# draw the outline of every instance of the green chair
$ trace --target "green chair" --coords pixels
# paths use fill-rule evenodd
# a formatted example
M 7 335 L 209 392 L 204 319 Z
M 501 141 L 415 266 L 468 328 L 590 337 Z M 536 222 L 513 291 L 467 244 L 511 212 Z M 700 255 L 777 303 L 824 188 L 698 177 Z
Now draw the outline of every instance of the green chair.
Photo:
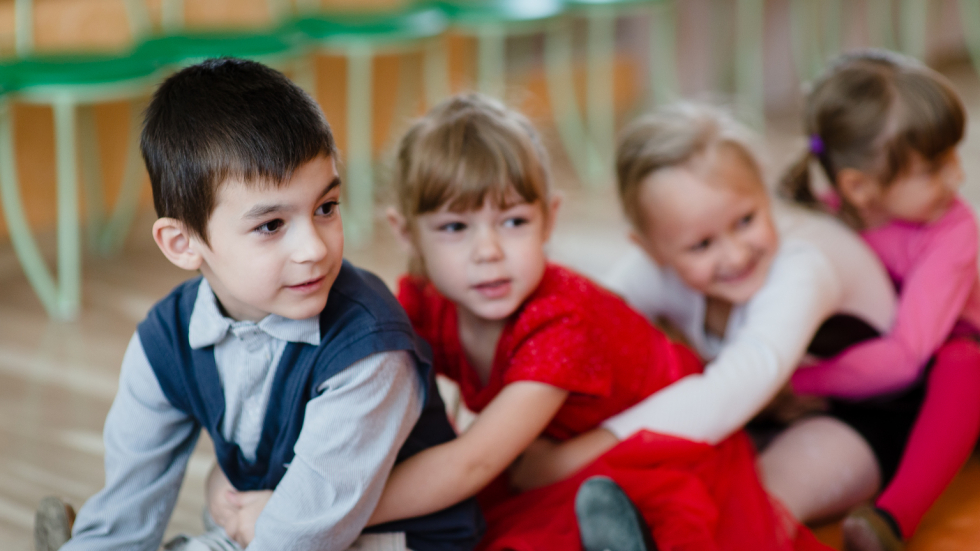
M 850 18 L 845 9 L 857 9 L 854 4 L 845 4 L 840 0 L 793 0 L 791 4 L 793 53 L 798 74 L 803 81 L 813 79 L 824 70 L 828 61 L 841 52 L 842 27 Z M 869 0 L 865 5 L 870 45 L 890 49 L 899 49 L 905 53 L 922 60 L 925 54 L 925 40 L 931 4 L 926 0 L 903 0 L 900 4 L 898 13 L 900 28 L 896 39 L 895 18 L 895 6 L 891 0 Z M 967 0 L 959 3 L 965 20 L 970 21 L 970 4 L 980 9 L 980 4 Z M 964 32 L 968 35 L 976 31 L 976 25 L 964 25 Z
M 967 47 L 970 55 L 971 60 L 977 73 L 980 74 L 980 0 L 960 0 L 959 5 L 963 30 Z
M 115 55 L 33 55 L 31 37 L 33 6 L 31 0 L 16 0 L 18 58 L 0 62 L 0 85 L 4 92 L 0 110 L 0 195 L 13 246 L 29 280 L 50 316 L 59 319 L 72 319 L 78 315 L 81 297 L 81 231 L 78 204 L 79 160 L 83 170 L 83 181 L 86 194 L 88 237 L 90 247 L 101 254 L 118 250 L 125 236 L 138 204 L 141 166 L 138 150 L 138 121 L 142 103 L 158 79 L 158 65 L 122 53 Z M 13 110 L 13 102 L 50 105 L 54 112 L 57 182 L 57 277 L 48 269 L 25 216 L 16 167 Z M 131 100 L 133 114 L 126 165 L 122 184 L 112 213 L 106 218 L 93 110 L 94 103 Z M 141 2 L 129 0 L 127 4 L 133 36 L 138 38 L 147 28 Z
M 158 65 L 176 68 L 196 63 L 208 58 L 223 57 L 235 57 L 251 59 L 285 70 L 302 52 L 302 44 L 298 42 L 296 37 L 280 29 L 284 9 L 278 0 L 269 0 L 270 22 L 267 28 L 259 30 L 211 29 L 186 28 L 184 19 L 184 0 L 163 0 L 161 7 L 161 29 L 144 40 L 133 51 L 132 56 Z
M 765 4 L 765 0 L 736 0 L 735 43 L 735 97 L 736 108 L 740 116 L 759 131 L 765 131 L 763 51 Z
M 624 15 L 648 15 L 650 23 L 650 47 L 651 65 L 648 92 L 650 105 L 675 98 L 678 89 L 675 62 L 674 4 L 668 0 L 565 0 L 568 15 L 582 17 L 587 21 L 587 55 L 586 124 L 582 121 L 574 94 L 572 42 L 567 18 L 558 20 L 552 24 L 546 40 L 546 63 L 549 93 L 555 114 L 557 127 L 570 159 L 582 182 L 588 185 L 600 185 L 611 171 L 615 138 L 615 109 L 613 93 L 615 49 L 615 27 L 617 19 Z
M 798 76 L 803 81 L 808 81 L 819 75 L 825 68 L 828 61 L 841 51 L 842 4 L 841 0 L 792 0 L 790 5 L 791 17 L 791 36 L 794 62 Z
M 477 41 L 477 90 L 502 99 L 504 93 L 506 77 L 506 39 L 510 36 L 528 35 L 546 32 L 548 24 L 561 16 L 565 8 L 563 0 L 440 0 L 435 2 L 449 17 L 454 30 L 463 34 L 475 37 Z
M 430 104 L 435 102 L 445 88 L 445 74 L 439 65 L 441 61 L 438 41 L 447 25 L 446 16 L 439 10 L 427 5 L 412 5 L 392 11 L 360 12 L 321 12 L 308 8 L 284 28 L 296 34 L 319 51 L 343 55 L 347 61 L 347 131 L 345 225 L 346 238 L 354 247 L 370 241 L 373 229 L 374 187 L 372 133 L 372 108 L 373 98 L 372 61 L 377 53 L 398 53 L 421 49 L 425 52 L 426 95 Z M 311 63 L 297 78 L 311 94 L 316 98 L 316 84 Z M 404 83 L 400 83 L 401 91 L 408 90 Z

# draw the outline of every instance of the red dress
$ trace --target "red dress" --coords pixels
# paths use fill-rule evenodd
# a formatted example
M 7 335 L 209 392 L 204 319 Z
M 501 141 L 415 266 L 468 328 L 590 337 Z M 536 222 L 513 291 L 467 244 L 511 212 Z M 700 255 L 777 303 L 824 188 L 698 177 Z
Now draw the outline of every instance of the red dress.
M 687 348 L 673 343 L 617 296 L 563 267 L 549 264 L 538 287 L 506 324 L 497 346 L 489 379 L 485 386 L 468 362 L 458 338 L 456 307 L 422 279 L 406 277 L 400 281 L 398 297 L 419 335 L 432 346 L 435 369 L 458 383 L 466 406 L 477 413 L 487 406 L 505 385 L 517 381 L 537 381 L 570 391 L 569 396 L 543 433 L 562 441 L 597 427 L 599 423 L 682 377 L 701 370 L 701 363 Z M 788 515 L 772 503 L 756 478 L 754 453 L 747 438 L 740 432 L 715 447 L 644 431 L 615 447 L 574 476 L 555 484 L 516 495 L 497 488 L 480 494 L 489 527 L 480 549 L 520 550 L 581 549 L 573 507 L 575 491 L 586 477 L 601 474 L 615 479 L 643 513 L 660 549 L 786 549 L 823 548 L 801 526 L 795 543 L 788 535 Z

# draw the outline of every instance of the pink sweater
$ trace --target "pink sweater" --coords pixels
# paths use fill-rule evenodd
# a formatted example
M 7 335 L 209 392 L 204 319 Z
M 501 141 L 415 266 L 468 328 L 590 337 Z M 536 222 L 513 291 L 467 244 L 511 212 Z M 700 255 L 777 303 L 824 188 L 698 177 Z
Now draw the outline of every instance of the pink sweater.
M 926 225 L 896 222 L 863 233 L 863 237 L 883 262 L 899 291 L 899 303 L 895 322 L 887 335 L 852 346 L 839 355 L 810 367 L 801 368 L 792 376 L 792 388 L 799 393 L 858 399 L 900 390 L 914 383 L 921 375 L 931 356 L 950 336 L 958 322 L 965 322 L 963 326 L 975 334 L 980 328 L 980 275 L 978 271 L 978 226 L 971 208 L 959 198 L 941 219 Z

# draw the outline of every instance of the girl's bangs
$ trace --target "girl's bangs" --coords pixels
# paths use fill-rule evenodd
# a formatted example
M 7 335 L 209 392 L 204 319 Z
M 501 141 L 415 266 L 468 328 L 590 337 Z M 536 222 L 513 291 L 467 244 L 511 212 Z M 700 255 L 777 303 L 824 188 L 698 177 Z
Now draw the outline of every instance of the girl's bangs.
M 474 143 L 455 152 L 444 150 L 445 154 L 432 159 L 416 176 L 419 189 L 416 213 L 421 214 L 438 210 L 445 206 L 449 211 L 458 212 L 480 209 L 486 200 L 492 201 L 498 208 L 508 208 L 520 202 L 533 203 L 543 198 L 546 184 L 544 169 L 533 157 L 517 147 L 506 147 L 513 144 L 496 144 Z

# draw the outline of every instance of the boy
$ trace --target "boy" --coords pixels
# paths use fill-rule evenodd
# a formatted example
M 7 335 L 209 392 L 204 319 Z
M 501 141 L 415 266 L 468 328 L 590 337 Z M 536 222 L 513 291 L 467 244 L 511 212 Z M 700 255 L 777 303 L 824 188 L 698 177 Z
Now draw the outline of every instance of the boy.
M 254 62 L 221 58 L 183 69 L 162 84 L 148 108 L 141 143 L 158 216 L 152 236 L 164 255 L 177 266 L 203 274 L 179 286 L 152 309 L 131 340 L 123 361 L 119 389 L 105 424 L 106 486 L 81 508 L 65 550 L 157 549 L 172 511 L 184 472 L 201 427 L 209 430 L 221 470 L 238 490 L 274 490 L 257 520 L 249 549 L 347 549 L 359 536 L 379 498 L 393 463 L 454 436 L 432 382 L 428 351 L 391 294 L 377 278 L 344 262 L 335 145 L 328 125 L 314 101 L 281 74 Z M 466 502 L 427 517 L 378 527 L 388 548 L 437 549 L 471 549 L 478 538 L 481 520 L 473 502 Z M 47 500 L 38 511 L 38 549 L 55 549 L 60 542 L 42 541 L 63 514 Z M 219 531 L 178 543 L 186 549 L 231 549 L 239 547 Z

